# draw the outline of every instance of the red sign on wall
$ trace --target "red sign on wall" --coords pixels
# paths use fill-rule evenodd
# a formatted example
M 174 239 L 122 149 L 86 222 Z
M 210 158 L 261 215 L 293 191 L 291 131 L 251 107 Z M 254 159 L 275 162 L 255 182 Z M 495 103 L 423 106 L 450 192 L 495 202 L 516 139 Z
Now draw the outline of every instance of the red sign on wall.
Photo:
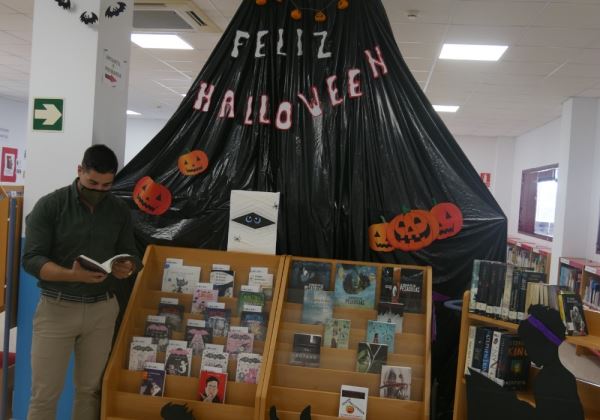
M 2 150 L 0 166 L 0 182 L 16 182 L 16 173 L 17 157 L 18 149 L 6 147 L 2 147 Z
M 489 188 L 491 187 L 491 173 L 489 173 L 483 172 L 485 173 L 480 173 L 481 180 L 483 181 L 485 185 Z

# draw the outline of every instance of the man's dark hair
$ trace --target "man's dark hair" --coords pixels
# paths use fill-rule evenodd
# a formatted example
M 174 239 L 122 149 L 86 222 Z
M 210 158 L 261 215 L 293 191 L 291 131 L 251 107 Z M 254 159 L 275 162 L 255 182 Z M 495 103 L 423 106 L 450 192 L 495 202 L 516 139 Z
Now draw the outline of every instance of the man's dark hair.
M 114 152 L 108 147 L 102 144 L 90 146 L 85 152 L 82 161 L 82 166 L 84 170 L 93 170 L 102 174 L 111 173 L 116 174 L 118 167 L 118 161 Z
M 213 376 L 209 376 L 206 381 L 206 385 L 207 384 L 210 382 L 217 382 L 217 384 L 219 383 L 219 379 L 217 377 Z

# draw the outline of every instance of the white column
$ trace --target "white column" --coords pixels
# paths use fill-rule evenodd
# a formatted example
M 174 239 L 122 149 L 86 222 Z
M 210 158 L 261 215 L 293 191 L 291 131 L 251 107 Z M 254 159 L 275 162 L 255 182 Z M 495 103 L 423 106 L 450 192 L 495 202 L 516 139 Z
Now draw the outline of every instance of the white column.
M 590 230 L 597 231 L 589 226 L 592 206 L 592 186 L 594 178 L 594 158 L 598 141 L 598 117 L 599 100 L 595 98 L 588 98 L 578 97 L 567 100 L 563 105 L 560 130 L 558 187 L 554 234 L 552 249 L 552 262 L 550 276 L 550 283 L 556 283 L 558 276 L 558 264 L 560 256 L 581 257 L 588 256 L 587 247 Z
M 511 206 L 513 195 L 512 187 L 513 185 L 513 169 L 515 145 L 515 137 L 498 137 L 496 141 L 495 166 L 492 181 L 492 191 L 495 198 L 506 216 L 510 217 Z

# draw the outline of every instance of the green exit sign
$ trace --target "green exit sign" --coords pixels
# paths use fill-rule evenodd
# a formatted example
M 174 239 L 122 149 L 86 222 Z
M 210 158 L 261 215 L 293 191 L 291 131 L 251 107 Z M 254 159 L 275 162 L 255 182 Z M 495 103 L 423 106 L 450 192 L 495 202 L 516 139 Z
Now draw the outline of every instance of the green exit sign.
M 38 131 L 63 131 L 63 121 L 64 99 L 54 98 L 34 98 L 33 123 L 33 130 Z

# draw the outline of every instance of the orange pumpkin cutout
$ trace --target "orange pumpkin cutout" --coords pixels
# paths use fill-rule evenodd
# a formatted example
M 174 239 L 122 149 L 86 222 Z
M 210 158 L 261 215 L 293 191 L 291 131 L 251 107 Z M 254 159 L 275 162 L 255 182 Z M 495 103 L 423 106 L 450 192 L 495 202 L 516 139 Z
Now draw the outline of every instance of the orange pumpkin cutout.
M 321 11 L 317 11 L 315 15 L 315 21 L 319 23 L 324 22 L 326 19 L 326 15 Z
M 436 205 L 429 212 L 437 219 L 439 226 L 439 234 L 437 238 L 439 240 L 451 237 L 459 233 L 463 226 L 463 216 L 461 211 L 455 204 L 448 202 L 444 202 Z
M 208 167 L 208 157 L 204 151 L 200 150 L 194 150 L 190 152 L 180 156 L 178 160 L 178 166 L 179 170 L 183 175 L 190 176 L 197 175 L 205 171 Z
M 438 237 L 439 231 L 439 225 L 435 217 L 425 210 L 412 210 L 407 213 L 395 216 L 388 224 L 387 231 L 387 241 L 395 248 L 405 251 L 415 251 L 427 247 Z
M 371 250 L 379 252 L 392 252 L 394 249 L 387 240 L 387 223 L 380 223 L 376 224 L 371 224 L 368 228 L 369 246 Z
M 344 10 L 349 7 L 349 2 L 346 0 L 339 0 L 337 4 L 337 9 L 340 10 Z
M 266 4 L 267 2 L 267 0 L 256 0 L 256 4 L 260 6 L 262 6 Z
M 302 13 L 300 9 L 295 9 L 291 11 L 290 15 L 292 19 L 296 20 L 300 20 L 302 17 Z
M 151 177 L 145 176 L 138 181 L 135 186 L 133 192 L 133 200 L 140 210 L 151 215 L 160 215 L 166 212 L 170 207 L 172 199 L 172 195 L 168 188 L 159 183 L 154 182 Z

